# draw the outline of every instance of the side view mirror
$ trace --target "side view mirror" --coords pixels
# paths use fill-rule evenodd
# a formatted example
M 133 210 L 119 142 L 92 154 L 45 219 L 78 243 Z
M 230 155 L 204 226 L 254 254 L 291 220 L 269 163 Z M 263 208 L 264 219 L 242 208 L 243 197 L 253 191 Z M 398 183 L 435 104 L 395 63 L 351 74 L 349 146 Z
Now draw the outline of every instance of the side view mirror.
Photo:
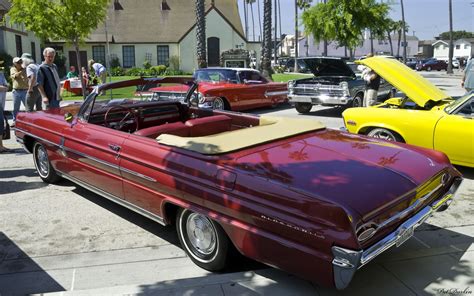
M 64 118 L 66 122 L 71 123 L 74 117 L 71 113 L 67 112 L 64 116 Z

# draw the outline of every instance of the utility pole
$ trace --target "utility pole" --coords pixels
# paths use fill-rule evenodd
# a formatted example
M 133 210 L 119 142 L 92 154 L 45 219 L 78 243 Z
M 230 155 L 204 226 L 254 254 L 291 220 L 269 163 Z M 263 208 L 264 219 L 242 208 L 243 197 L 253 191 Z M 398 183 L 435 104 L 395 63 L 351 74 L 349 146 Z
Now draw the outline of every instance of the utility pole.
M 298 65 L 297 61 L 298 55 L 298 5 L 297 0 L 295 0 L 295 33 L 294 42 L 295 42 L 294 46 L 295 58 L 294 57 L 295 63 L 294 68 L 294 72 L 298 72 Z
M 274 48 L 274 66 L 277 66 L 277 31 L 278 25 L 277 27 L 278 21 L 277 0 L 274 0 L 274 20 L 275 18 L 274 25 L 274 44 L 273 42 Z M 280 21 L 281 23 L 281 20 Z
M 449 34 L 450 38 L 449 45 L 449 54 L 447 70 L 447 74 L 453 74 L 452 59 L 453 61 L 453 31 L 452 12 L 452 0 L 449 0 L 449 23 L 450 29 Z
M 406 38 L 406 25 L 404 13 L 404 7 L 403 0 L 401 0 L 401 4 L 402 20 L 403 26 L 402 30 L 403 38 L 403 63 L 406 63 L 407 58 L 406 53 L 407 55 L 406 50 L 407 45 Z

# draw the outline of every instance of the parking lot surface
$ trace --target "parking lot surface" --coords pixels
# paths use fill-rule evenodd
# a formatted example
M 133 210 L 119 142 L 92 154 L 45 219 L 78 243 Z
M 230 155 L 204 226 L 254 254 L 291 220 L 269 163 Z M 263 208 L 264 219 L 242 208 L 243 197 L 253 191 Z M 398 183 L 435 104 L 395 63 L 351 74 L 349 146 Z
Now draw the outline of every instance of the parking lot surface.
M 36 173 L 31 155 L 25 153 L 13 139 L 5 142 L 8 148 L 14 149 L 14 153 L 0 154 L 0 295 L 55 293 L 62 295 L 123 295 L 127 294 L 158 295 L 454 295 L 468 295 L 474 293 L 474 168 L 458 167 L 465 179 L 454 202 L 448 210 L 432 217 L 415 232 L 415 236 L 400 247 L 391 249 L 357 272 L 352 284 L 344 292 L 321 287 L 292 275 L 252 261 L 244 262 L 224 273 L 211 273 L 194 265 L 181 249 L 173 227 L 164 227 L 65 180 L 57 185 L 44 184 Z M 251 113 L 294 117 L 308 116 L 321 121 L 330 128 L 338 129 L 344 126 L 339 108 L 314 107 L 309 115 L 299 115 L 289 104 L 273 109 L 256 110 Z M 465 93 L 460 87 L 460 76 L 448 76 L 442 73 L 424 73 L 423 75 L 454 97 Z M 11 100 L 6 107 L 11 111 Z

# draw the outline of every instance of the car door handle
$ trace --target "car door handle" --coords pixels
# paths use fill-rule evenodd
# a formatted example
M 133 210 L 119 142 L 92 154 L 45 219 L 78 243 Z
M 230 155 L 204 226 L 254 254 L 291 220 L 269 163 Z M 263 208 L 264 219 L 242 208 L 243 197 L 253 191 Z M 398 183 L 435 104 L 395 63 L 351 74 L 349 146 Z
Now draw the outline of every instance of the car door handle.
M 116 152 L 119 152 L 121 148 L 119 145 L 113 144 L 109 144 L 109 148 Z

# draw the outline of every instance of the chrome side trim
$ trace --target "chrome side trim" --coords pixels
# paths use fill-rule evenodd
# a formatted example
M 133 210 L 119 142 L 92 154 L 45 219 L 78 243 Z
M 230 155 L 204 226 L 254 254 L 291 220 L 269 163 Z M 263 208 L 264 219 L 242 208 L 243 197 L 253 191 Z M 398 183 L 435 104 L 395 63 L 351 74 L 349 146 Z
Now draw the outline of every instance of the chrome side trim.
M 288 91 L 285 91 L 281 90 L 279 91 L 266 91 L 264 95 L 267 98 L 273 96 L 287 95 L 288 93 Z
M 115 196 L 98 188 L 60 171 L 56 171 L 60 176 L 73 182 L 89 190 L 110 200 L 118 204 L 138 213 L 146 217 L 155 221 L 164 226 L 167 226 L 163 218 L 163 217 L 157 215 L 141 208 L 121 198 Z
M 127 173 L 135 176 L 146 180 L 149 181 L 153 182 L 157 182 L 157 180 L 153 178 L 143 174 L 130 170 L 126 168 L 121 167 L 120 170 Z
M 118 170 L 119 170 L 119 166 L 111 163 L 83 153 L 76 150 L 65 147 L 64 146 L 64 150 L 67 152 L 70 152 L 85 158 L 96 162 L 112 168 Z
M 60 145 L 50 141 L 38 136 L 32 134 L 28 132 L 18 128 L 15 128 L 25 134 L 34 138 L 42 141 L 51 145 L 58 147 L 60 147 Z

